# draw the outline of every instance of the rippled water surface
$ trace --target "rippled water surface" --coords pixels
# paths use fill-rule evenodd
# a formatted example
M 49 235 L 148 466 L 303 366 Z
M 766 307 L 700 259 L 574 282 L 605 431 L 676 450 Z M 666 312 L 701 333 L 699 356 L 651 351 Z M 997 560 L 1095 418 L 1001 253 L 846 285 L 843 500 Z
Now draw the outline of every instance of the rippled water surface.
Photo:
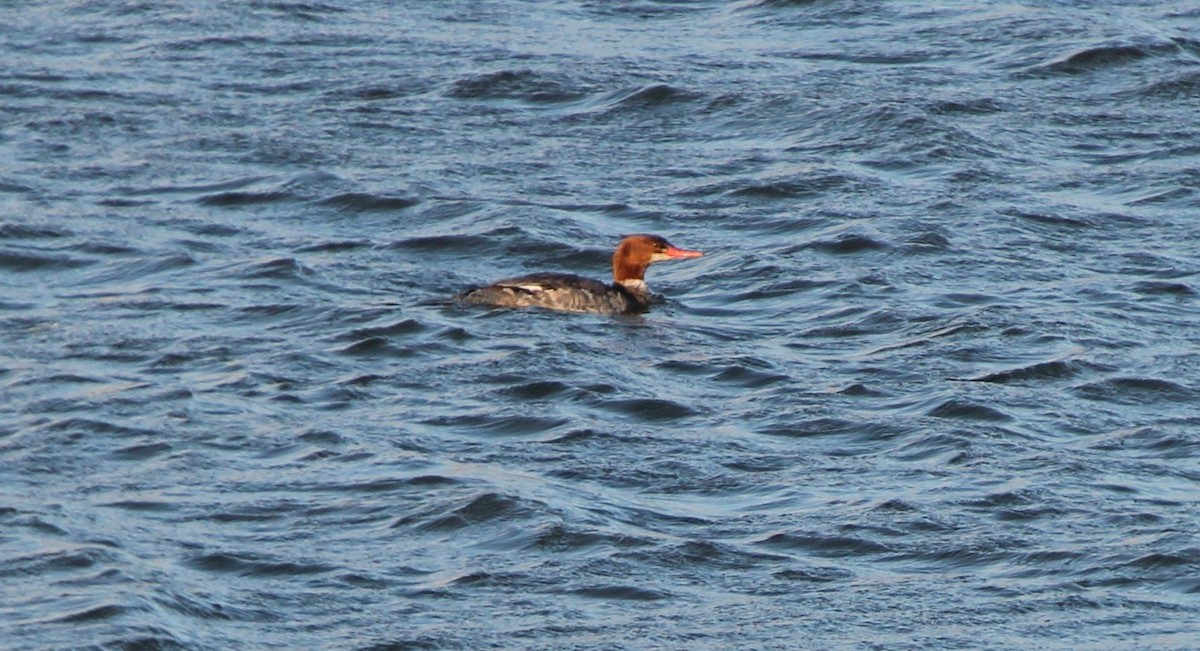
M 1196 649 L 1200 643 L 1200 11 L 1193 2 L 530 1 L 430 2 L 17 2 L 5 4 L 0 56 L 0 647 L 16 649 L 952 649 Z M 666 303 L 629 318 L 456 306 L 444 300 L 464 287 L 541 269 L 605 277 L 615 241 L 628 232 L 654 232 L 708 256 L 654 267 L 647 278 Z

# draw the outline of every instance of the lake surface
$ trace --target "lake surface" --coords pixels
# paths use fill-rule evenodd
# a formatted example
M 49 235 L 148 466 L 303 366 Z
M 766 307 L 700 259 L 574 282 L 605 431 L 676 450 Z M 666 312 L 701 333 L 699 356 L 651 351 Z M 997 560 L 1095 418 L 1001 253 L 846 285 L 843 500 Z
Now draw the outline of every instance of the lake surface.
M 0 34 L 0 647 L 8 649 L 1194 649 L 1200 647 L 1200 13 L 1195 2 L 542 1 L 354 2 L 17 2 L 6 3 Z M 707 256 L 653 267 L 647 281 L 666 301 L 638 317 L 495 310 L 447 303 L 462 288 L 532 271 L 566 271 L 604 279 L 621 234 L 653 232 Z

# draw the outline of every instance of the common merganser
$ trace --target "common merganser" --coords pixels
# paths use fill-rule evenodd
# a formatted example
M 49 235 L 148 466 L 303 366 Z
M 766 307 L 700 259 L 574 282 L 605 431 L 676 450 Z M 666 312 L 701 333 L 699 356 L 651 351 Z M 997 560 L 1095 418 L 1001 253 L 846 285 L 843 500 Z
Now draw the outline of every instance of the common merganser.
M 625 237 L 617 247 L 612 259 L 613 281 L 612 285 L 572 274 L 540 273 L 501 280 L 491 285 L 466 290 L 456 296 L 457 300 L 467 303 L 504 307 L 535 307 L 554 310 L 611 314 L 635 313 L 647 310 L 653 297 L 643 277 L 649 264 L 666 260 L 702 257 L 703 253 L 674 247 L 666 239 L 655 235 L 637 234 Z

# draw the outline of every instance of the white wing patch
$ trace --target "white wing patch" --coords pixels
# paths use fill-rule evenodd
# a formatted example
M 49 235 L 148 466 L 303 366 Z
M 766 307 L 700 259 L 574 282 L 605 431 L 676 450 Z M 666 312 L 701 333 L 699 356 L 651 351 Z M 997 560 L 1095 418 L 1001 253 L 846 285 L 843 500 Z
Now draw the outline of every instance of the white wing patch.
M 502 287 L 516 289 L 530 293 L 538 293 L 548 291 L 548 288 L 544 285 L 540 283 L 497 283 L 497 286 Z

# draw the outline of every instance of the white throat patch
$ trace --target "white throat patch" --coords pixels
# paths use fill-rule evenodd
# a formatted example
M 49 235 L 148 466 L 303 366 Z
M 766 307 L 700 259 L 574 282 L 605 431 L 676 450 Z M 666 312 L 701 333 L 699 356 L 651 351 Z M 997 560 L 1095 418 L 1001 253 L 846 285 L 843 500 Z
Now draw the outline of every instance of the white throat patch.
M 638 294 L 649 294 L 651 293 L 647 284 L 641 279 L 629 279 L 620 281 L 620 284 L 628 290 Z

